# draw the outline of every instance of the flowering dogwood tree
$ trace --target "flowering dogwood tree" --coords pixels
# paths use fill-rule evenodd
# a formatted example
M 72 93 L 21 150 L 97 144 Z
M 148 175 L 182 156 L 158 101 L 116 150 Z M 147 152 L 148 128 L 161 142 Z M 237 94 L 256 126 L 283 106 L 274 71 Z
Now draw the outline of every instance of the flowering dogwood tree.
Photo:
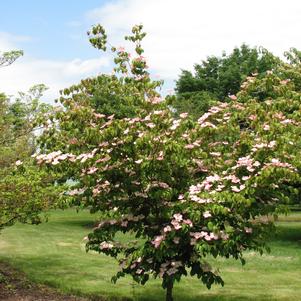
M 113 277 L 114 281 L 128 274 L 137 282 L 143 284 L 152 276 L 161 278 L 163 286 L 166 290 L 166 300 L 171 301 L 174 282 L 189 274 L 198 277 L 209 289 L 213 283 L 223 284 L 222 278 L 208 262 L 207 258 L 219 257 L 240 259 L 244 264 L 243 253 L 246 249 L 262 252 L 265 248 L 265 236 L 274 225 L 268 215 L 277 213 L 294 192 L 293 185 L 299 182 L 300 160 L 300 91 L 295 89 L 294 80 L 287 77 L 294 67 L 290 65 L 282 67 L 287 70 L 279 73 L 282 77 L 270 72 L 262 80 L 252 76 L 242 85 L 242 90 L 227 103 L 219 103 L 194 122 L 185 112 L 175 119 L 169 107 L 171 97 L 168 102 L 160 96 L 156 89 L 161 84 L 151 80 L 141 45 L 141 41 L 145 35 L 140 25 L 133 28 L 133 35 L 126 38 L 135 44 L 135 55 L 131 56 L 125 49 L 112 47 L 116 65 L 113 75 L 83 80 L 80 84 L 64 90 L 60 101 L 62 106 L 46 118 L 44 131 L 40 139 L 41 153 L 36 154 L 37 164 L 46 169 L 59 172 L 58 183 L 68 179 L 74 180 L 75 186 L 67 192 L 82 205 L 88 207 L 94 212 L 107 213 L 107 218 L 101 221 L 88 236 L 87 249 L 106 254 L 116 258 L 120 264 L 120 271 Z M 106 50 L 106 35 L 102 26 L 96 25 L 89 34 L 92 45 L 99 49 Z M 132 233 L 134 239 L 125 243 L 117 240 L 116 233 Z M 109 105 L 112 115 L 104 111 Z M 95 95 L 103 95 L 96 102 Z M 121 106 L 129 110 L 118 111 Z

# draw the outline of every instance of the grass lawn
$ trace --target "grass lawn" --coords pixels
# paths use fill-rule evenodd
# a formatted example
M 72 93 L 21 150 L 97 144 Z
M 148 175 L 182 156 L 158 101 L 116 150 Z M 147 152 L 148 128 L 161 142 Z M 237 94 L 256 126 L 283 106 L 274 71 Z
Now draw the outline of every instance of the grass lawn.
M 94 218 L 86 211 L 78 213 L 72 210 L 50 212 L 49 222 L 36 226 L 18 224 L 3 231 L 0 236 L 0 261 L 8 262 L 13 266 L 25 272 L 30 280 L 55 287 L 64 292 L 88 296 L 105 296 L 109 300 L 142 300 L 147 301 L 164 300 L 164 293 L 159 280 L 152 280 L 142 287 L 137 285 L 129 278 L 122 279 L 114 285 L 109 281 L 118 268 L 117 263 L 112 259 L 103 255 L 86 253 L 83 239 L 89 231 L 88 225 L 93 224 Z M 263 256 L 253 253 L 246 253 L 247 264 L 243 267 L 233 260 L 218 260 L 216 266 L 218 266 L 225 281 L 225 288 L 214 286 L 211 290 L 207 290 L 197 279 L 189 278 L 183 278 L 180 284 L 176 284 L 174 294 L 175 300 L 197 301 L 196 300 L 215 301 L 280 300 L 294 301 L 301 300 L 301 213 L 295 213 L 287 217 L 282 217 L 278 223 L 278 235 L 272 239 L 270 244 L 272 252 Z

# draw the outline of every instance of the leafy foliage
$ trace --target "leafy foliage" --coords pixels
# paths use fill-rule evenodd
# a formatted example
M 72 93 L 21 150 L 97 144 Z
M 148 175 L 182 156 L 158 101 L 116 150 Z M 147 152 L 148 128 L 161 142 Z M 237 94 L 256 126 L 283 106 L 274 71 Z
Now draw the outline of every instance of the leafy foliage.
M 11 51 L 0 53 L 0 67 L 4 67 L 10 65 L 21 56 L 23 55 L 23 51 L 21 50 L 13 50 L 15 51 Z

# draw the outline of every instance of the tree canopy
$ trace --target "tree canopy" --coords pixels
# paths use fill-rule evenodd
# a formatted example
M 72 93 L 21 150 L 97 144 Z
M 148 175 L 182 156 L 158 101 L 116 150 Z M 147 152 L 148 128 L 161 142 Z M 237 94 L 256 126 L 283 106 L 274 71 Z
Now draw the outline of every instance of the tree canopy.
M 267 70 L 273 70 L 279 64 L 280 60 L 265 49 L 261 48 L 251 48 L 244 44 L 236 48 L 228 55 L 224 52 L 221 57 L 215 56 L 210 56 L 199 64 L 194 64 L 194 74 L 184 69 L 176 82 L 177 101 L 173 104 L 179 112 L 189 112 L 196 117 L 207 110 L 214 101 L 226 101 L 230 95 L 235 95 L 240 89 L 241 84 L 245 81 L 247 77 L 257 73 L 257 77 L 262 77 Z

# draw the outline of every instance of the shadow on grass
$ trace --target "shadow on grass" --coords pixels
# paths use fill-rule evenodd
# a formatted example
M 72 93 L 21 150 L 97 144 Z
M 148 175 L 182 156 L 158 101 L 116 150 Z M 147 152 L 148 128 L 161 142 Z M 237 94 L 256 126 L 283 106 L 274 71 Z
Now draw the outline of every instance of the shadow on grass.
M 297 226 L 290 225 L 292 226 L 288 227 L 284 225 L 279 224 L 277 228 L 277 231 L 274 237 L 273 236 L 273 241 L 282 242 L 289 242 L 299 244 L 301 244 L 301 222 L 300 225 L 295 225 Z
M 55 221 L 55 225 L 59 225 L 63 226 L 63 225 L 69 228 L 70 227 L 75 227 L 80 228 L 91 229 L 96 226 L 96 220 L 87 219 L 85 220 L 65 220 L 61 219 L 63 220 L 57 220 Z M 51 219 L 50 222 L 51 224 Z

